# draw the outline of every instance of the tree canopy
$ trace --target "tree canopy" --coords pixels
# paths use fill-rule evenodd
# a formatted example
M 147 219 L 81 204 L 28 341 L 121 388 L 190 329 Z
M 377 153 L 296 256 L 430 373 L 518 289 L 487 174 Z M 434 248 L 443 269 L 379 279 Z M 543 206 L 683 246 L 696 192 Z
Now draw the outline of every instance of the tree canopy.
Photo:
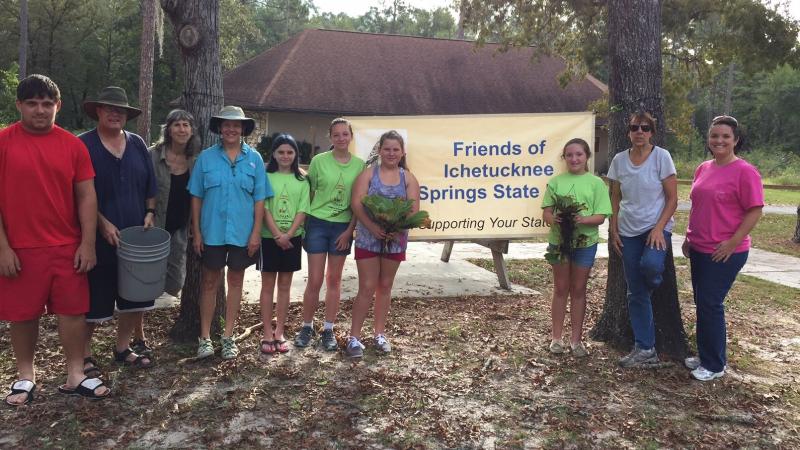
M 696 115 L 703 93 L 712 90 L 717 98 L 733 97 L 743 92 L 727 82 L 726 72 L 733 70 L 740 75 L 732 81 L 749 85 L 750 80 L 764 77 L 780 66 L 800 67 L 799 24 L 775 7 L 771 8 L 756 0 L 663 0 L 661 9 L 664 108 L 671 133 L 669 140 L 674 143 L 687 143 L 704 131 L 709 121 Z M 564 83 L 587 72 L 608 83 L 607 27 L 605 10 L 608 1 L 586 0 L 462 0 L 465 25 L 473 30 L 479 43 L 499 42 L 506 48 L 518 46 L 534 46 L 544 54 L 557 54 L 568 61 L 568 69 L 561 78 Z M 723 101 L 711 104 L 714 113 L 745 113 L 742 102 L 736 101 L 732 110 Z M 794 140 L 784 144 L 800 152 L 800 141 Z M 607 105 L 598 111 L 601 115 L 620 105 Z M 753 144 L 765 145 L 760 130 Z
M 782 105 L 769 102 L 800 95 L 791 75 L 800 67 L 799 23 L 757 0 L 664 0 L 662 10 L 662 42 L 664 106 L 673 146 L 697 141 L 711 115 L 730 107 L 732 113 L 747 116 L 753 145 L 787 148 L 800 152 L 797 136 L 784 130 L 768 129 L 770 121 L 759 118 L 784 113 Z M 81 103 L 110 83 L 124 87 L 132 100 L 138 97 L 139 57 L 142 21 L 140 2 L 125 0 L 46 0 L 29 2 L 28 73 L 45 73 L 61 86 L 64 104 L 58 119 L 63 126 L 76 131 L 94 126 L 81 112 Z M 413 7 L 401 0 L 389 0 L 359 16 L 319 12 L 312 0 L 220 0 L 220 56 L 224 72 L 309 27 L 456 39 L 459 30 L 454 10 L 446 8 L 426 9 Z M 605 14 L 606 0 L 464 0 L 453 4 L 461 10 L 466 35 L 480 43 L 497 42 L 506 47 L 534 45 L 544 53 L 561 55 L 569 64 L 561 79 L 564 83 L 587 72 L 607 83 L 608 67 Z M 169 102 L 182 96 L 182 59 L 174 45 L 165 45 L 157 52 L 153 72 L 153 138 L 157 137 L 157 126 L 171 107 Z M 0 0 L 0 37 L 6 43 L 19 42 L 19 0 Z M 0 48 L 0 69 L 10 72 L 18 58 L 18 49 L 11 45 Z M 160 35 L 172 36 L 172 24 L 165 20 Z M 758 89 L 764 81 L 773 87 L 772 91 Z M 0 90 L 9 92 L 10 84 L 3 82 Z M 16 115 L 12 105 L 9 120 Z M 781 116 L 796 121 L 792 114 Z M 601 114 L 613 105 L 600 108 Z M 769 92 L 782 92 L 780 98 Z

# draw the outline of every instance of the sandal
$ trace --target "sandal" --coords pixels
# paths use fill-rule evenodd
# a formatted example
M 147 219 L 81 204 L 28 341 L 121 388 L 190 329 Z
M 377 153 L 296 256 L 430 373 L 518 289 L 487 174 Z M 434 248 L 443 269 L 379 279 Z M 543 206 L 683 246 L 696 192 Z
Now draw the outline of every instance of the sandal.
M 94 358 L 90 357 L 86 357 L 83 361 L 84 366 L 83 372 L 86 377 L 91 378 L 98 378 L 103 374 L 97 362 Z M 85 367 L 88 363 L 92 365 L 89 367 Z
M 154 350 L 147 344 L 147 341 L 140 339 L 134 339 L 131 343 L 130 347 L 136 354 L 150 356 Z
M 98 388 L 106 386 L 100 378 L 93 378 L 87 377 L 78 384 L 75 388 L 71 388 L 66 385 L 62 385 L 57 389 L 60 393 L 72 396 L 79 396 L 95 401 L 104 399 L 110 396 L 111 390 L 107 388 L 106 394 L 98 395 L 96 392 Z
M 120 364 L 138 369 L 145 369 L 149 368 L 153 366 L 153 362 L 151 357 L 144 355 L 139 355 L 135 353 L 132 349 L 128 348 L 121 352 L 114 351 L 114 357 L 116 362 Z M 133 360 L 128 360 L 127 357 L 133 354 L 137 357 Z M 143 362 L 146 360 L 148 362 Z
M 36 388 L 36 384 L 26 378 L 15 382 L 11 386 L 11 393 L 6 396 L 5 401 L 7 405 L 15 407 L 26 405 L 32 402 L 34 398 L 34 392 Z M 9 401 L 9 397 L 19 394 L 23 394 L 27 394 L 26 399 L 21 403 L 16 403 Z
M 276 349 L 274 345 L 274 341 L 265 340 L 261 340 L 260 343 L 260 351 L 262 355 L 273 355 L 276 351 Z
M 286 353 L 290 351 L 290 349 L 286 340 L 276 340 L 272 342 L 276 352 L 281 353 Z

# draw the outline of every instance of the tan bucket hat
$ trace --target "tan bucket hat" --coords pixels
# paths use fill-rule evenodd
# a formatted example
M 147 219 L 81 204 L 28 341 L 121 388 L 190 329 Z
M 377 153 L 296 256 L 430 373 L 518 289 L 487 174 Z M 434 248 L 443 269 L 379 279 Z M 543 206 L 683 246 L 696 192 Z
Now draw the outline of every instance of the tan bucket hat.
M 255 120 L 244 115 L 242 108 L 235 106 L 224 106 L 219 113 L 215 115 L 210 119 L 209 128 L 212 133 L 220 134 L 220 126 L 223 121 L 228 120 L 241 121 L 243 126 L 242 136 L 249 136 L 253 131 L 255 127 Z

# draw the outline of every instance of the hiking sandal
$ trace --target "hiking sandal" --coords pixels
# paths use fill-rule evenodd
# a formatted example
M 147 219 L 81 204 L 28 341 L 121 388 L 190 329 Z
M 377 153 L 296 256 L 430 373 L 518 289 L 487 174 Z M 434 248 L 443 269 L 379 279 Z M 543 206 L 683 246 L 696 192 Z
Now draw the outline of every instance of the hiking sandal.
M 102 395 L 97 394 L 97 389 L 106 386 L 100 378 L 93 378 L 87 377 L 82 380 L 75 388 L 71 388 L 66 385 L 62 385 L 57 389 L 60 393 L 72 396 L 80 396 L 95 401 L 104 399 L 110 396 L 111 390 L 107 389 L 106 393 Z
M 34 400 L 34 392 L 36 388 L 36 384 L 26 378 L 12 383 L 11 388 L 11 392 L 6 396 L 5 401 L 7 405 L 17 407 L 29 404 Z M 23 394 L 27 394 L 26 399 L 21 403 L 16 403 L 9 401 L 9 397 L 19 394 Z
M 221 355 L 222 359 L 227 360 L 233 359 L 237 357 L 239 353 L 238 347 L 233 336 L 227 337 L 222 335 L 221 340 L 221 347 L 222 345 Z
M 115 361 L 119 364 L 137 369 L 145 369 L 153 367 L 153 361 L 151 357 L 144 355 L 139 355 L 135 353 L 132 349 L 128 348 L 121 352 L 114 351 L 114 355 Z M 137 355 L 135 359 L 131 361 L 127 359 L 130 354 Z M 146 360 L 148 362 L 143 362 Z
M 149 356 L 153 354 L 153 349 L 147 343 L 147 341 L 140 339 L 134 339 L 131 343 L 130 347 L 136 354 Z
M 86 357 L 83 361 L 84 366 L 83 372 L 86 377 L 91 378 L 98 378 L 102 375 L 102 371 L 99 367 L 99 365 L 95 359 L 91 357 Z M 88 363 L 92 365 L 89 367 L 85 367 Z

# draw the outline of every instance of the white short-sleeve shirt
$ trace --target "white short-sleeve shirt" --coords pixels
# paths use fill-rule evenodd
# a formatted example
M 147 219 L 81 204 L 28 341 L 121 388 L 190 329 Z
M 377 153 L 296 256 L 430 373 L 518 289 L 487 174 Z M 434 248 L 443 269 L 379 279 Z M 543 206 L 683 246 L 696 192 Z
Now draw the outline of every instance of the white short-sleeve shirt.
M 617 153 L 612 161 L 607 177 L 611 180 L 620 182 L 621 198 L 617 222 L 620 236 L 629 237 L 637 236 L 649 231 L 655 226 L 665 206 L 666 198 L 662 183 L 664 179 L 676 174 L 676 170 L 669 152 L 661 147 L 655 146 L 650 154 L 643 164 L 636 166 L 630 161 L 629 150 Z M 674 219 L 671 217 L 664 229 L 669 232 L 673 230 Z

